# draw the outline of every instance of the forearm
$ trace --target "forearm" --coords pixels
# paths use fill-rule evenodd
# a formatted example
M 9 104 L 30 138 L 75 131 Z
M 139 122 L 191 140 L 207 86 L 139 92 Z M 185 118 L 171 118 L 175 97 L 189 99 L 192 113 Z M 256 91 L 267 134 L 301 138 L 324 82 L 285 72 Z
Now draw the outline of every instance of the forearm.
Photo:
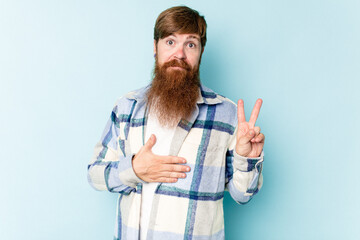
M 132 167 L 132 156 L 118 156 L 113 157 L 109 156 L 111 151 L 107 150 L 106 158 L 101 158 L 101 154 L 95 155 L 93 160 L 88 166 L 88 180 L 91 186 L 98 190 L 106 190 L 112 192 L 116 192 L 124 194 L 128 194 L 132 191 L 134 191 L 137 185 L 141 181 L 135 174 Z
M 93 157 L 88 165 L 88 180 L 91 186 L 98 190 L 106 190 L 112 192 L 116 192 L 125 194 L 129 194 L 130 192 L 135 190 L 137 184 L 142 181 L 135 175 L 132 166 L 132 160 L 133 154 L 130 152 L 125 152 L 120 146 L 119 142 L 121 142 L 119 135 L 119 129 L 114 111 L 106 125 L 100 140 L 95 147 Z
M 239 155 L 234 151 L 228 152 L 228 160 L 227 175 L 228 177 L 226 187 L 234 200 L 240 204 L 244 204 L 250 201 L 253 196 L 259 191 L 262 186 L 263 179 L 262 176 L 262 165 L 264 158 L 264 152 L 261 153 L 260 157 L 256 158 L 247 158 Z

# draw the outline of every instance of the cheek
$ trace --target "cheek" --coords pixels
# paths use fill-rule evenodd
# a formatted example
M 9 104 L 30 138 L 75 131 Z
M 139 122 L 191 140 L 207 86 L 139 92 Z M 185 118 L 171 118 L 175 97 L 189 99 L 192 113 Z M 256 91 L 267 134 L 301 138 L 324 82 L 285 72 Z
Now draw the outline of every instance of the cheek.
M 166 60 L 166 56 L 163 55 L 165 54 L 157 54 L 157 59 L 158 63 L 163 64 L 165 61 L 166 63 L 167 58 Z
M 192 56 L 189 60 L 190 60 L 192 66 L 194 66 L 198 64 L 199 64 L 200 56 L 200 54 Z
M 166 51 L 162 52 L 159 54 L 158 55 L 158 60 L 162 62 L 166 62 L 169 61 L 172 55 L 170 52 L 164 52 Z

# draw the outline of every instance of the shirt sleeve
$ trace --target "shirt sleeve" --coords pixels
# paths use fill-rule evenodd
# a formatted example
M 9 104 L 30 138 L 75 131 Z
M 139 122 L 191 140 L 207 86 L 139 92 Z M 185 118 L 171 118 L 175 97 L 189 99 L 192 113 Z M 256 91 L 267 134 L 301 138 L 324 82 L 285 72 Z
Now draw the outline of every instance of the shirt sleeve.
M 136 187 L 138 183 L 143 182 L 141 179 L 136 176 L 132 166 L 132 159 L 134 154 L 125 155 L 125 153 L 120 150 L 120 144 L 125 141 L 119 138 L 119 125 L 116 120 L 116 111 L 113 110 L 111 116 L 106 125 L 100 140 L 95 147 L 93 157 L 88 165 L 88 180 L 91 186 L 97 190 L 102 190 L 129 195 L 131 191 L 136 191 Z
M 235 150 L 236 140 L 236 129 L 230 140 L 229 146 L 226 153 L 226 190 L 228 190 L 230 194 L 235 201 L 240 204 L 244 204 L 250 201 L 255 194 L 259 191 L 262 186 L 263 182 L 262 171 L 262 167 L 264 159 L 264 154 L 263 150 L 259 157 L 253 158 L 249 158 L 238 155 Z

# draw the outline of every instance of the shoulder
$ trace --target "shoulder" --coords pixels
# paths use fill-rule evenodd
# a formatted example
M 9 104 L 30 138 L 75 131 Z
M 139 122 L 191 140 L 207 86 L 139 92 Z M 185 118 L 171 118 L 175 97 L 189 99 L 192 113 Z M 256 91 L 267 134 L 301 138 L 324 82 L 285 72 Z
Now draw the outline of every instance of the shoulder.
M 113 112 L 118 115 L 119 114 L 126 114 L 130 112 L 136 102 L 144 100 L 146 96 L 146 92 L 149 86 L 147 86 L 131 91 L 120 97 L 116 100 Z
M 237 106 L 233 101 L 226 97 L 203 85 L 201 85 L 201 94 L 203 98 L 205 103 L 209 105 L 216 105 L 216 109 L 227 112 L 230 114 L 236 113 L 237 111 Z
M 213 107 L 216 108 L 216 113 L 215 120 L 224 123 L 228 124 L 234 127 L 236 126 L 237 122 L 237 106 L 233 101 L 226 97 L 217 93 L 211 89 L 207 87 L 202 85 L 201 88 L 201 93 L 205 104 Z

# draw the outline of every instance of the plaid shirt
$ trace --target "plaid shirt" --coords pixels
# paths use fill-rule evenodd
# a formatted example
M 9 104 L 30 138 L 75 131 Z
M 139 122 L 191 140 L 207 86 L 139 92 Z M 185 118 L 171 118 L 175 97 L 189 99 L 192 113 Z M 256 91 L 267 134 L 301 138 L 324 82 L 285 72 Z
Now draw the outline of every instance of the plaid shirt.
M 237 107 L 232 101 L 215 93 L 211 90 L 202 85 L 200 89 L 201 94 L 197 102 L 197 106 L 191 117 L 186 120 L 182 119 L 176 128 L 170 149 L 170 154 L 184 157 L 191 168 L 185 179 L 179 178 L 176 183 L 159 183 L 156 189 L 152 205 L 147 239 L 163 240 L 194 239 L 192 240 L 224 239 L 224 227 L 223 204 L 224 191 L 228 190 L 235 201 L 241 204 L 247 203 L 258 191 L 262 185 L 262 174 L 263 152 L 259 158 L 246 158 L 238 155 L 234 150 L 236 141 L 237 113 Z M 147 113 L 146 108 L 146 92 L 149 86 L 130 93 L 117 100 L 99 143 L 95 147 L 94 157 L 88 166 L 88 181 L 96 189 L 119 193 L 115 233 L 114 239 L 138 240 L 142 190 L 143 181 L 136 176 L 132 167 L 132 158 L 144 144 L 144 134 L 146 130 Z

